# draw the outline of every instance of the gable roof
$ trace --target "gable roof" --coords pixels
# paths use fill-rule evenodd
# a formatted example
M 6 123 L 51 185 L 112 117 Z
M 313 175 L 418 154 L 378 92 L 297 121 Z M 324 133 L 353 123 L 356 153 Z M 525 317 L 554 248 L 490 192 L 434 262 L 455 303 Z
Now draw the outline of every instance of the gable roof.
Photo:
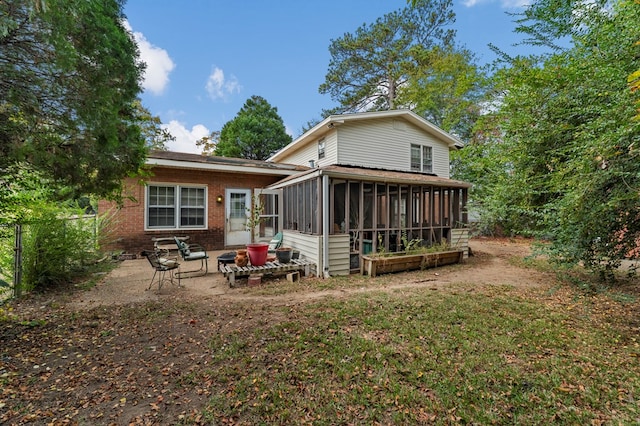
M 258 160 L 251 160 L 239 158 L 213 156 L 169 151 L 151 151 L 147 157 L 146 164 L 152 166 L 160 166 L 172 168 L 222 171 L 281 176 L 292 175 L 308 169 L 308 167 L 283 163 L 277 163 Z
M 415 125 L 419 128 L 439 139 L 447 143 L 450 149 L 458 148 L 462 148 L 463 144 L 461 140 L 454 136 L 448 133 L 412 111 L 407 109 L 394 110 L 370 112 L 346 114 L 332 115 L 328 117 L 267 159 L 267 161 L 277 161 L 286 155 L 299 149 L 311 142 L 320 138 L 335 127 L 350 122 L 386 118 L 400 118 Z

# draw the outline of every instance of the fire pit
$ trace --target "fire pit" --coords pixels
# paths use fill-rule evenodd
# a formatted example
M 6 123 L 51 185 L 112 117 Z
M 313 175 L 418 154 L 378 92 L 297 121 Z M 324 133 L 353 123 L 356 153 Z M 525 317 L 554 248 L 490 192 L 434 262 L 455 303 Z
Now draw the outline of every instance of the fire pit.
M 221 265 L 231 264 L 235 263 L 235 259 L 236 253 L 234 252 L 229 252 L 221 254 L 217 257 L 218 267 L 218 271 L 222 270 L 221 269 Z

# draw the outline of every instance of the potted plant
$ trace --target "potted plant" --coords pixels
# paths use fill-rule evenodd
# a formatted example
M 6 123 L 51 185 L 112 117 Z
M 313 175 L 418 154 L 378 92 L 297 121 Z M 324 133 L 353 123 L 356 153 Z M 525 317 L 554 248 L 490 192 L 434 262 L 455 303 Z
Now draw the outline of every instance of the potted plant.
M 276 256 L 279 263 L 288 263 L 291 261 L 292 253 L 292 249 L 289 247 L 281 247 L 277 249 L 276 250 Z
M 247 249 L 251 265 L 256 266 L 261 266 L 266 263 L 268 252 L 268 243 L 258 242 L 247 244 Z M 263 222 L 264 205 L 260 201 L 257 195 L 254 198 L 253 209 L 247 209 L 249 215 L 246 224 L 246 229 L 251 231 L 252 239 L 256 228 Z

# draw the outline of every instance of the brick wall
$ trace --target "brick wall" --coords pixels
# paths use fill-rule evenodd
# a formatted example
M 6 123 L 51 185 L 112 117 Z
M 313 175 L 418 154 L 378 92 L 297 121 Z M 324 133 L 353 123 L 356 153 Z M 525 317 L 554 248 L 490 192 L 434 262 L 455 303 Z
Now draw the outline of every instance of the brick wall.
M 279 180 L 280 177 L 224 172 L 218 172 L 199 170 L 190 170 L 155 167 L 153 171 L 153 176 L 147 180 L 151 183 L 170 183 L 207 185 L 208 191 L 207 197 L 208 229 L 204 230 L 144 231 L 145 202 L 144 197 L 145 193 L 144 186 L 135 179 L 127 179 L 125 195 L 134 199 L 127 199 L 121 207 L 111 202 L 103 200 L 98 203 L 98 212 L 101 217 L 106 219 L 104 248 L 108 250 L 123 250 L 127 253 L 138 254 L 143 250 L 153 248 L 152 237 L 170 237 L 176 235 L 189 235 L 189 241 L 203 245 L 207 250 L 220 250 L 224 248 L 225 202 L 217 203 L 216 199 L 218 195 L 225 195 L 226 188 L 241 189 L 251 189 L 264 187 Z

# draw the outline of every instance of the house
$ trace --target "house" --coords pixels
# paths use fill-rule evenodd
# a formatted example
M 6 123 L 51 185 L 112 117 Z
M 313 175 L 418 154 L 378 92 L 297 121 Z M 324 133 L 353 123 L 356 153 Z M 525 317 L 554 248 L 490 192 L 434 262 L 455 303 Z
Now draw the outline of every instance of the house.
M 293 247 L 317 265 L 316 273 L 326 276 L 346 274 L 359 269 L 360 256 L 375 251 L 400 251 L 409 240 L 418 239 L 429 245 L 444 242 L 466 248 L 468 239 L 466 204 L 469 184 L 449 179 L 449 151 L 462 147 L 460 141 L 409 110 L 396 110 L 330 116 L 263 162 L 164 152 L 153 153 L 147 161 L 153 173 L 144 187 L 131 183 L 137 201 L 115 214 L 125 225 L 117 236 L 121 248 L 133 251 L 147 246 L 154 235 L 188 235 L 211 250 L 243 246 L 252 239 L 269 240 L 276 232 L 283 231 L 285 245 Z M 251 208 L 254 195 L 258 195 L 265 207 L 262 224 L 252 232 L 246 230 L 247 208 Z
M 149 154 L 146 162 L 149 172 L 142 183 L 141 178 L 128 178 L 125 182 L 125 200 L 122 207 L 104 199 L 98 203 L 98 214 L 104 218 L 108 230 L 106 248 L 121 250 L 134 254 L 153 247 L 152 239 L 175 236 L 189 236 L 191 241 L 196 242 L 209 250 L 217 250 L 229 247 L 239 247 L 251 242 L 252 234 L 245 226 L 248 210 L 252 208 L 253 196 L 255 192 L 286 177 L 308 169 L 308 167 L 260 161 L 164 151 L 154 151 Z M 269 240 L 279 228 L 277 212 L 271 210 L 278 193 L 266 195 L 266 190 L 264 197 L 269 197 L 269 211 L 265 211 L 261 234 L 252 238 Z

